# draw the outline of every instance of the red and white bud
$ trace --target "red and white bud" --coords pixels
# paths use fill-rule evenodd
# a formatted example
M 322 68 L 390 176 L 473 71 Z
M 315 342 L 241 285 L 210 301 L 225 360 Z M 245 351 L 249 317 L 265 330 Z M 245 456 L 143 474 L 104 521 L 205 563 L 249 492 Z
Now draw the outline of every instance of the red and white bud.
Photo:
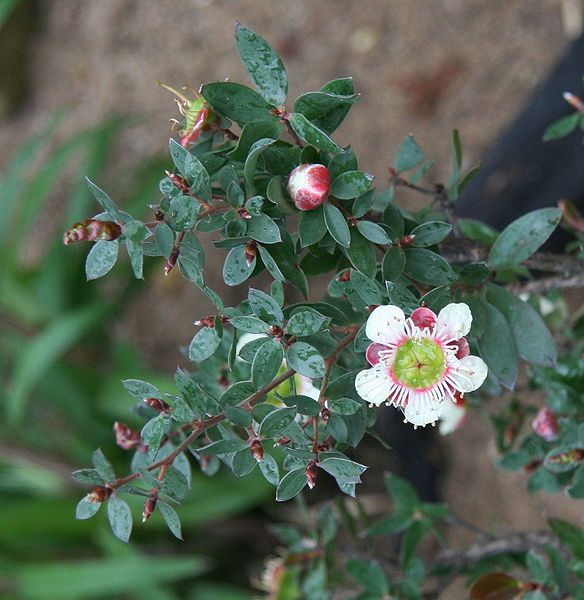
M 95 503 L 100 503 L 106 500 L 112 494 L 112 488 L 101 486 L 94 489 L 84 497 L 88 502 Z
M 264 452 L 263 447 L 261 443 L 258 439 L 254 439 L 251 444 L 250 448 L 253 456 L 257 462 L 261 462 L 264 456 Z
M 315 461 L 310 461 L 307 466 L 305 472 L 307 483 L 309 488 L 312 489 L 316 486 L 318 471 Z
M 330 189 L 330 178 L 328 169 L 324 165 L 318 164 L 301 164 L 292 171 L 288 181 L 287 190 L 296 207 L 300 210 L 306 211 L 315 209 L 323 203 L 328 196 Z
M 171 406 L 162 400 L 153 397 L 151 398 L 145 398 L 144 403 L 151 408 L 159 412 L 164 413 L 168 413 L 172 411 Z
M 145 502 L 142 515 L 142 523 L 146 522 L 154 512 L 155 510 L 158 498 L 158 490 L 152 489 L 150 492 L 149 496 Z
M 558 438 L 559 428 L 558 422 L 556 417 L 549 407 L 543 407 L 538 412 L 532 423 L 532 427 L 535 433 L 545 440 L 549 442 L 555 441 Z
M 119 238 L 122 234 L 122 229 L 118 224 L 112 221 L 104 221 L 92 219 L 88 219 L 81 222 L 76 223 L 64 232 L 63 243 L 66 245 L 83 241 L 91 241 L 91 242 L 103 240 L 108 241 L 113 241 Z
M 117 445 L 125 450 L 129 450 L 137 448 L 141 445 L 141 441 L 140 432 L 133 430 L 124 423 L 115 422 L 113 426 Z

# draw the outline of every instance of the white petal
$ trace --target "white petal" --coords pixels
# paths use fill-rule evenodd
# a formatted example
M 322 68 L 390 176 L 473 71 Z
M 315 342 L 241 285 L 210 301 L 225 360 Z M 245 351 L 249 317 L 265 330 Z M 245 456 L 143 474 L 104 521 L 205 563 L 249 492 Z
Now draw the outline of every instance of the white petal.
M 404 331 L 405 316 L 403 311 L 399 307 L 392 305 L 383 305 L 376 308 L 369 317 L 366 324 L 366 334 L 368 338 L 374 342 L 386 344 L 390 344 L 394 343 L 403 335 Z
M 486 378 L 488 373 L 488 368 L 484 361 L 476 356 L 470 355 L 461 359 L 451 376 L 456 381 L 459 391 L 466 393 L 474 391 L 480 387 Z
M 358 373 L 355 382 L 355 388 L 360 397 L 369 403 L 379 406 L 387 399 L 390 385 L 390 381 L 386 369 L 383 365 L 379 364 L 372 368 L 363 370 Z
M 439 433 L 444 436 L 448 435 L 458 429 L 461 425 L 467 413 L 467 409 L 464 403 L 456 403 L 449 399 L 446 399 L 443 404 L 445 405 L 440 419 L 439 428 Z
M 444 409 L 445 401 L 442 401 L 438 403 L 425 403 L 421 406 L 414 402 L 410 401 L 407 406 L 403 409 L 404 418 L 416 427 L 425 425 L 436 422 L 440 417 Z
M 472 316 L 469 306 L 463 303 L 451 303 L 443 308 L 438 314 L 437 323 L 437 332 L 442 337 L 443 332 L 448 334 L 451 339 L 457 340 L 468 334 L 471 328 L 472 320 Z

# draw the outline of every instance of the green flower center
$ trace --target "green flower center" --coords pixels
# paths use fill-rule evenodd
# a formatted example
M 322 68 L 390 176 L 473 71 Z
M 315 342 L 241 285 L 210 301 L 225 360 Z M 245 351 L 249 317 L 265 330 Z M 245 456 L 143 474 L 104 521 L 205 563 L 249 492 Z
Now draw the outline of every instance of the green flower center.
M 426 338 L 410 339 L 404 343 L 397 349 L 392 369 L 394 377 L 401 383 L 409 388 L 422 389 L 430 387 L 437 383 L 441 380 L 445 367 L 445 357 L 442 348 L 433 340 Z

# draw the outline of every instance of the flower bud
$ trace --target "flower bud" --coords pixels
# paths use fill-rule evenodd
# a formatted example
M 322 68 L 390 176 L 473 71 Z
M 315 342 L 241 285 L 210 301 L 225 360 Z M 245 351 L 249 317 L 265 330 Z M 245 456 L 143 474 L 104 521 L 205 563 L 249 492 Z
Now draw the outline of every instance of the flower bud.
M 146 522 L 154 512 L 155 510 L 158 498 L 158 491 L 155 489 L 151 489 L 149 496 L 145 502 L 142 515 L 142 523 Z
M 257 251 L 257 246 L 256 242 L 252 240 L 245 247 L 244 253 L 246 261 L 248 267 L 250 267 L 254 261 L 256 257 Z
M 167 176 L 176 188 L 180 190 L 184 194 L 188 194 L 190 190 L 190 187 L 188 183 L 182 176 L 178 175 L 166 170 L 165 172 Z
M 171 411 L 171 407 L 165 402 L 157 398 L 145 398 L 144 403 L 151 408 L 159 412 L 167 413 Z
M 86 495 L 85 499 L 89 502 L 94 503 L 100 503 L 106 500 L 112 493 L 112 489 L 108 487 L 101 486 L 96 488 Z
M 140 432 L 133 430 L 124 423 L 115 422 L 113 426 L 117 445 L 123 449 L 128 450 L 136 448 L 141 445 L 141 441 Z
M 268 333 L 276 338 L 280 338 L 284 335 L 284 331 L 281 326 L 275 325 L 270 325 L 268 328 Z
M 295 205 L 300 211 L 313 210 L 322 204 L 326 199 L 329 193 L 330 187 L 330 178 L 328 170 L 324 165 L 318 164 L 301 164 L 291 172 L 288 182 L 287 190 Z
M 309 488 L 312 489 L 315 487 L 317 479 L 318 471 L 315 461 L 310 461 L 307 466 L 305 472 L 306 477 Z
M 251 443 L 250 449 L 251 447 L 251 452 L 253 456 L 257 462 L 261 462 L 261 460 L 263 460 L 264 453 L 262 445 L 260 441 L 256 439 Z
M 547 407 L 542 407 L 532 422 L 532 427 L 536 434 L 538 435 L 548 442 L 552 442 L 558 438 L 559 426 L 555 414 Z
M 167 260 L 164 266 L 164 272 L 166 277 L 174 267 L 179 257 L 180 251 L 179 247 L 175 246 L 172 251 Z
M 88 219 L 81 222 L 76 223 L 64 232 L 63 243 L 66 245 L 83 241 L 100 241 L 98 240 L 112 241 L 118 239 L 122 234 L 122 229 L 118 224 L 112 221 L 104 221 L 92 219 Z

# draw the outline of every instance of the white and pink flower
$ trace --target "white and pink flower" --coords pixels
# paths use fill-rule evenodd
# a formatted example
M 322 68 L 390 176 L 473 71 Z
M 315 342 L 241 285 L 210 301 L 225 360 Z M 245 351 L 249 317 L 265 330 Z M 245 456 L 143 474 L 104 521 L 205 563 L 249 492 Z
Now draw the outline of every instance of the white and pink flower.
M 440 417 L 447 402 L 457 402 L 464 393 L 471 392 L 479 388 L 487 377 L 487 366 L 481 358 L 471 355 L 468 343 L 465 338 L 471 329 L 472 317 L 469 307 L 462 303 L 452 303 L 443 308 L 438 315 L 424 307 L 416 309 L 407 320 L 400 307 L 391 305 L 379 306 L 371 313 L 366 324 L 366 335 L 372 342 L 367 349 L 366 358 L 373 367 L 362 371 L 357 375 L 355 386 L 359 395 L 371 405 L 378 406 L 385 402 L 402 410 L 406 421 L 417 427 L 436 422 Z

